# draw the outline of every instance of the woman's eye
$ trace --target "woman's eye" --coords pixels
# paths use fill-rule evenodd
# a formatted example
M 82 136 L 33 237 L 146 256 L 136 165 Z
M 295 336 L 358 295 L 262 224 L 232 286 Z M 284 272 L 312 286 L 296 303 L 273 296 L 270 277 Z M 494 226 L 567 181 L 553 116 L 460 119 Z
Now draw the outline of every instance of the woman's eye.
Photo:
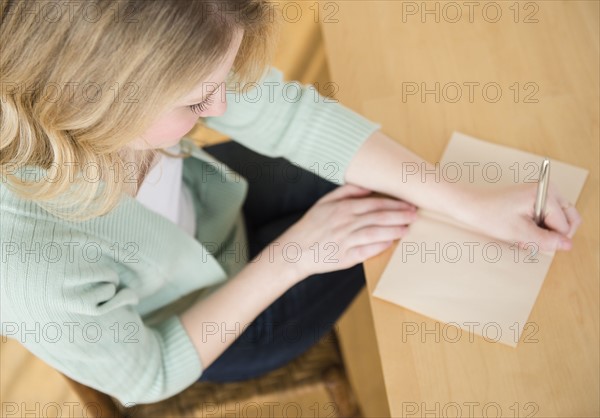
M 211 95 L 202 102 L 200 103 L 189 106 L 192 112 L 198 114 L 203 112 L 207 110 L 207 109 L 212 103 L 215 97 Z

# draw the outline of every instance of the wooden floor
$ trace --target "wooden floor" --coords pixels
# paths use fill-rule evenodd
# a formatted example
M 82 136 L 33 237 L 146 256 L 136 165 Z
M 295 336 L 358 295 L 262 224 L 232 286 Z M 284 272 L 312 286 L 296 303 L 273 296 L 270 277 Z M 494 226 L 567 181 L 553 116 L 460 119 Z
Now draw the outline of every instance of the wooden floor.
M 56 417 L 95 416 L 93 409 L 83 411 L 76 396 L 70 389 L 60 374 L 31 354 L 16 341 L 1 337 L 0 345 L 0 417 L 13 416 L 13 417 L 28 416 Z M 273 65 L 282 70 L 287 80 L 298 80 L 304 83 L 317 83 L 321 86 L 328 81 L 328 71 L 325 56 L 325 51 L 319 26 L 314 21 L 312 13 L 309 9 L 311 2 L 298 2 L 302 7 L 302 13 L 298 22 L 284 21 L 280 39 L 280 46 Z M 204 135 L 204 131 L 197 130 L 192 136 Z M 215 141 L 220 141 L 219 135 L 212 135 Z M 324 95 L 328 92 L 319 89 Z M 323 399 L 315 399 L 316 402 Z

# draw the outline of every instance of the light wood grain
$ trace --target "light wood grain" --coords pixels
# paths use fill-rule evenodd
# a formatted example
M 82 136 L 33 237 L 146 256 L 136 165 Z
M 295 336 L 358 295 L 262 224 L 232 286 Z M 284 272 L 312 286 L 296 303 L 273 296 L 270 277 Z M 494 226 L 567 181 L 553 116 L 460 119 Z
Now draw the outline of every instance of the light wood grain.
M 347 375 L 365 417 L 386 417 L 390 415 L 387 396 L 383 374 L 381 359 L 374 327 L 374 322 L 368 288 L 369 282 L 360 293 L 338 321 L 336 327 L 346 368 Z
M 441 11 L 439 24 L 433 15 L 406 15 L 406 6 L 422 7 L 423 2 L 351 1 L 337 2 L 336 23 L 322 23 L 332 79 L 339 87 L 338 98 L 346 105 L 383 124 L 384 132 L 431 162 L 438 161 L 454 129 L 493 142 L 537 153 L 588 169 L 590 173 L 577 206 L 584 220 L 574 239 L 574 249 L 569 252 L 558 252 L 529 319 L 532 344 L 521 341 L 515 349 L 464 334 L 458 343 L 451 343 L 443 334 L 444 325 L 390 303 L 369 296 L 370 304 L 347 314 L 348 318 L 372 314 L 391 416 L 455 416 L 458 407 L 462 416 L 495 416 L 498 410 L 505 416 L 599 416 L 599 243 L 598 228 L 599 82 L 599 3 L 594 1 L 550 1 L 517 3 L 521 14 L 515 24 L 514 2 L 497 2 L 503 14 L 496 24 L 487 22 L 480 12 L 489 2 L 478 2 L 471 23 L 466 16 L 451 24 Z M 472 104 L 465 95 L 453 104 L 441 90 L 450 83 L 498 83 L 504 95 L 495 103 L 476 91 Z M 373 290 L 395 247 L 365 263 L 369 291 Z M 367 325 L 357 322 L 355 327 L 346 326 L 342 340 L 345 352 L 351 352 L 356 341 L 372 332 L 358 327 Z M 410 82 L 431 89 L 440 82 L 440 100 L 436 103 L 434 95 L 402 96 Z M 374 379 L 350 362 L 350 372 L 359 382 Z M 407 324 L 416 324 L 419 334 L 411 337 L 402 331 Z M 447 2 L 426 2 L 429 10 L 446 7 Z M 523 95 L 535 91 L 536 102 L 527 104 Z M 525 16 L 535 11 L 536 23 L 523 23 Z M 512 86 L 519 82 L 520 95 L 516 103 Z

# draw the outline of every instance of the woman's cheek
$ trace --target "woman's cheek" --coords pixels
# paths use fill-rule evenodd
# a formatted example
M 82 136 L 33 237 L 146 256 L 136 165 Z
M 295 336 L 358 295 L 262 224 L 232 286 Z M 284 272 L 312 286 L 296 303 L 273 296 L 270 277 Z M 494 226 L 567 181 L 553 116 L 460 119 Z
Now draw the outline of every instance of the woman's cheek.
M 192 130 L 198 119 L 198 115 L 196 115 L 188 109 L 181 109 L 180 111 L 171 113 L 168 117 L 162 119 L 153 125 L 144 136 L 148 143 L 154 146 L 168 146 L 173 145 L 179 141 L 185 134 Z

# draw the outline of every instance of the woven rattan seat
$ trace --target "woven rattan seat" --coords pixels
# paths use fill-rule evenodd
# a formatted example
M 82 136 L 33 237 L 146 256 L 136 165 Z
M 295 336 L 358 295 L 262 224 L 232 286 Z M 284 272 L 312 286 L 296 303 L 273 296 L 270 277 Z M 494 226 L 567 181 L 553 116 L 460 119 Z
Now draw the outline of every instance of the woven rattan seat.
M 205 382 L 197 382 L 175 396 L 154 404 L 142 404 L 126 408 L 113 398 L 65 377 L 85 404 L 96 404 L 104 417 L 230 417 L 307 416 L 350 417 L 359 416 L 358 406 L 346 377 L 336 335 L 332 329 L 304 354 L 285 365 L 258 378 L 237 382 L 220 384 Z

